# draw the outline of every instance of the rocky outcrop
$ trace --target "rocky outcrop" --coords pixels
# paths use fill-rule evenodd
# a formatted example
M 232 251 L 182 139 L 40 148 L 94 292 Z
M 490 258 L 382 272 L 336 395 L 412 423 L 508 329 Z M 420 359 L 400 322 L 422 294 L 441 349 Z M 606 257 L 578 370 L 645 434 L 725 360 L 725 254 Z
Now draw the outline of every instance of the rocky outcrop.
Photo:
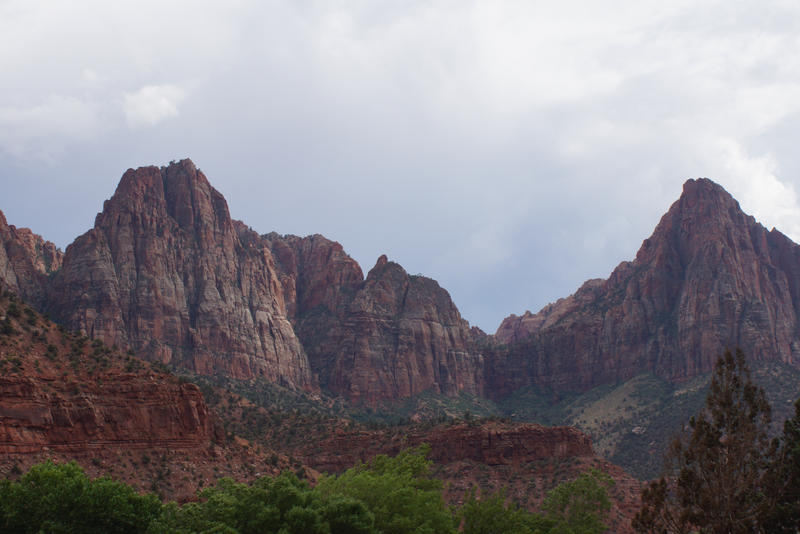
M 123 446 L 127 449 L 148 448 L 191 449 L 209 446 L 214 429 L 202 396 L 197 386 L 162 380 L 150 381 L 131 373 L 112 376 L 102 376 L 99 382 L 66 382 L 42 376 L 0 376 L 0 456 L 11 454 L 28 454 L 46 450 L 58 452 L 83 452 L 102 449 L 110 445 Z
M 485 423 L 478 425 L 459 424 L 451 425 L 441 425 L 431 428 L 411 428 L 407 432 L 391 433 L 384 431 L 342 431 L 318 443 L 309 444 L 303 455 L 307 464 L 323 472 L 340 472 L 380 454 L 395 455 L 403 450 L 425 444 L 430 446 L 429 458 L 440 465 L 466 460 L 487 465 L 515 465 L 532 462 L 594 456 L 591 439 L 577 429 L 569 427 L 546 427 L 534 424 Z
M 125 449 L 208 449 L 212 441 L 225 438 L 221 427 L 210 414 L 199 388 L 111 350 L 98 341 L 90 343 L 88 339 L 59 329 L 12 296 L 0 297 L 0 316 L 4 317 L 4 327 L 0 332 L 0 460 L 50 451 L 61 453 L 83 453 L 102 450 L 107 447 L 121 447 Z
M 44 239 L 27 228 L 18 228 L 7 223 L 4 214 L 0 211 L 0 286 L 16 293 L 27 301 L 39 306 L 43 304 L 47 283 L 48 276 L 59 269 L 61 265 L 63 254 L 54 244 Z
M 483 356 L 476 350 L 468 323 L 462 319 L 448 293 L 433 280 L 422 276 L 411 276 L 399 265 L 382 256 L 354 296 L 342 325 L 340 339 L 328 383 L 330 389 L 353 400 L 372 404 L 411 396 L 426 391 L 452 395 L 463 392 L 479 395 L 483 393 Z
M 90 230 L 67 248 L 62 266 L 47 287 L 46 310 L 60 322 L 113 345 L 129 348 L 146 358 L 190 369 L 201 374 L 220 374 L 243 379 L 259 377 L 293 388 L 316 391 L 320 386 L 357 402 L 376 404 L 430 391 L 450 395 L 460 392 L 483 393 L 482 356 L 474 349 L 473 334 L 448 295 L 434 280 L 408 274 L 399 266 L 383 257 L 365 279 L 359 265 L 336 243 L 317 235 L 304 238 L 271 234 L 261 236 L 241 222 L 231 220 L 225 200 L 188 159 L 163 168 L 147 167 L 127 171 Z
M 358 263 L 345 253 L 340 244 L 329 240 L 318 234 L 302 238 L 290 235 L 282 236 L 272 233 L 262 237 L 262 241 L 275 258 L 276 267 L 286 295 L 288 313 L 296 334 L 301 340 L 314 373 L 323 388 L 328 388 L 331 372 L 336 364 L 344 333 L 342 328 L 354 295 L 364 283 L 364 276 Z
M 392 456 L 407 448 L 427 444 L 431 447 L 427 457 L 434 462 L 433 475 L 444 482 L 444 496 L 451 504 L 460 504 L 468 493 L 477 489 L 485 495 L 500 491 L 523 507 L 538 512 L 547 493 L 560 483 L 573 480 L 589 469 L 597 469 L 610 475 L 616 483 L 607 491 L 612 505 L 608 521 L 611 532 L 631 533 L 630 522 L 640 506 L 641 484 L 617 466 L 595 455 L 590 438 L 576 429 L 567 427 L 544 427 L 539 425 L 485 421 L 471 424 L 447 424 L 423 427 L 419 426 L 381 430 L 341 430 L 328 437 L 309 441 L 305 447 L 291 453 L 320 471 L 338 473 L 381 454 Z
M 57 327 L 14 296 L 0 293 L 0 467 L 0 478 L 15 478 L 32 466 L 47 460 L 58 462 L 77 461 L 91 477 L 106 476 L 132 484 L 140 491 L 154 492 L 180 502 L 196 498 L 197 492 L 224 476 L 247 482 L 263 474 L 275 474 L 291 466 L 287 458 L 253 447 L 246 441 L 225 431 L 218 415 L 206 403 L 200 388 L 169 373 L 162 366 L 147 363 L 109 348 L 99 341 Z
M 525 385 L 536 384 L 562 390 L 585 390 L 596 385 L 626 380 L 647 371 L 671 380 L 685 379 L 711 370 L 718 355 L 727 347 L 739 346 L 754 360 L 777 360 L 800 366 L 800 247 L 776 230 L 769 231 L 741 211 L 738 204 L 723 188 L 707 179 L 686 181 L 682 195 L 661 220 L 651 237 L 644 241 L 634 261 L 621 263 L 606 281 L 589 281 L 574 295 L 549 306 L 537 314 L 506 318 L 495 336 L 511 346 L 494 354 L 489 372 L 493 393 L 500 396 Z
M 316 390 L 305 353 L 288 319 L 282 285 L 276 276 L 273 260 L 269 250 L 241 240 L 235 223 L 231 220 L 225 200 L 188 159 L 163 168 L 149 167 L 126 171 L 113 197 L 106 202 L 92 229 L 68 247 L 61 270 L 55 275 L 47 306 L 58 320 L 108 343 L 130 348 L 147 358 L 188 368 L 203 374 L 221 373 L 236 378 L 261 377 L 297 389 Z
M 462 319 L 449 294 L 434 281 L 425 277 L 408 275 L 402 267 L 382 256 L 365 280 L 358 264 L 343 251 L 342 246 L 319 235 L 306 237 L 282 236 L 273 233 L 261 237 L 273 253 L 289 306 L 291 320 L 323 388 L 357 402 L 374 405 L 411 396 L 426 391 L 450 395 L 462 392 L 482 394 L 482 357 L 476 349 L 468 323 Z

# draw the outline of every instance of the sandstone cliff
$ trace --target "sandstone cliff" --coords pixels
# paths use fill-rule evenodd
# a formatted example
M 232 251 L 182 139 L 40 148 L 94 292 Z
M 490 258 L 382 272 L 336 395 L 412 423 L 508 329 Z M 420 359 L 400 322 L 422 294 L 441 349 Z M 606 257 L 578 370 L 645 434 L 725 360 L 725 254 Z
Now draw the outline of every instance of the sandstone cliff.
M 108 446 L 123 446 L 128 449 L 160 447 L 178 449 L 207 448 L 212 440 L 222 438 L 221 427 L 211 417 L 198 387 L 156 370 L 129 356 L 124 357 L 96 341 L 59 329 L 8 293 L 0 298 L 0 317 L 4 326 L 0 331 L 0 457 L 31 454 L 44 451 L 69 452 L 99 451 Z
M 395 455 L 405 449 L 425 444 L 430 446 L 429 458 L 437 463 L 443 464 L 466 460 L 489 465 L 518 465 L 522 463 L 594 456 L 591 439 L 577 429 L 569 427 L 546 427 L 534 424 L 485 423 L 472 426 L 466 424 L 442 425 L 431 428 L 412 427 L 407 431 L 396 433 L 385 431 L 341 431 L 320 442 L 308 445 L 303 454 L 308 465 L 325 472 L 341 472 L 360 462 L 365 462 L 378 454 Z
M 411 276 L 399 265 L 382 256 L 364 280 L 360 267 L 342 251 L 341 246 L 320 236 L 303 237 L 270 235 L 265 236 L 277 261 L 287 295 L 295 295 L 292 317 L 295 328 L 308 354 L 312 366 L 324 388 L 354 401 L 372 405 L 408 397 L 426 391 L 450 395 L 465 392 L 475 394 L 483 394 L 483 358 L 476 349 L 468 323 L 463 320 L 447 292 L 431 279 L 419 276 Z
M 740 346 L 753 360 L 778 360 L 800 366 L 800 247 L 776 230 L 769 231 L 741 211 L 738 204 L 723 188 L 707 179 L 688 180 L 681 196 L 662 219 L 650 238 L 644 241 L 634 261 L 621 263 L 606 281 L 589 281 L 575 294 L 533 314 L 506 318 L 495 336 L 510 347 L 496 353 L 489 371 L 495 395 L 506 394 L 524 385 L 536 384 L 563 390 L 585 390 L 596 385 L 626 380 L 646 371 L 671 380 L 682 380 L 711 370 L 717 356 L 727 347 Z
M 60 268 L 63 254 L 54 244 L 35 234 L 27 228 L 18 228 L 7 223 L 4 215 L 0 210 L 0 285 L 16 293 L 26 300 L 40 307 L 43 303 L 49 276 Z
M 208 406 L 198 386 L 179 379 L 157 364 L 152 365 L 109 348 L 99 341 L 69 332 L 47 320 L 10 293 L 0 291 L 0 478 L 15 477 L 32 465 L 48 459 L 56 461 L 77 460 L 91 476 L 109 475 L 132 484 L 140 490 L 153 491 L 181 501 L 195 497 L 196 491 L 223 476 L 245 481 L 266 473 L 276 474 L 290 465 L 286 458 L 273 459 L 270 452 L 259 451 L 240 438 L 226 433 L 219 417 Z
M 128 348 L 149 359 L 183 367 L 207 375 L 220 374 L 239 379 L 262 378 L 291 388 L 315 391 L 321 387 L 354 401 L 372 404 L 407 397 L 425 391 L 452 395 L 462 392 L 483 394 L 483 358 L 473 345 L 474 336 L 446 292 L 433 280 L 407 274 L 399 265 L 382 258 L 365 279 L 360 267 L 338 244 L 318 235 L 303 238 L 270 234 L 262 236 L 230 217 L 225 200 L 188 159 L 162 168 L 148 167 L 126 171 L 113 197 L 105 203 L 92 229 L 69 246 L 63 257 L 45 264 L 30 252 L 6 270 L 35 289 L 23 292 L 60 322 L 112 345 Z M 54 274 L 50 280 L 22 269 L 28 265 L 46 265 Z
M 596 456 L 589 437 L 576 429 L 567 427 L 544 427 L 540 425 L 484 421 L 470 425 L 462 423 L 375 430 L 340 430 L 327 437 L 307 442 L 304 448 L 293 453 L 309 465 L 324 472 L 341 472 L 360 462 L 366 462 L 379 454 L 394 455 L 407 448 L 426 444 L 430 446 L 429 459 L 433 460 L 435 477 L 445 481 L 445 496 L 450 503 L 460 503 L 468 490 L 476 488 L 488 493 L 502 490 L 512 499 L 531 511 L 538 511 L 546 493 L 560 483 L 575 478 L 592 467 L 610 474 L 616 483 L 609 493 L 612 504 L 610 519 L 611 530 L 621 534 L 631 532 L 630 521 L 638 509 L 641 484 L 618 467 Z
M 237 378 L 261 377 L 294 388 L 312 390 L 316 388 L 305 354 L 288 319 L 282 286 L 275 273 L 272 256 L 267 249 L 241 241 L 224 199 L 188 159 L 164 168 L 148 167 L 126 171 L 113 197 L 106 202 L 92 229 L 67 248 L 62 266 L 51 286 L 47 308 L 57 320 L 110 344 L 130 348 L 151 359 L 188 368 L 203 374 L 221 373 Z
M 329 388 L 353 400 L 374 404 L 381 401 L 403 398 L 427 391 L 451 395 L 461 392 L 481 395 L 483 391 L 483 356 L 475 349 L 468 323 L 462 319 L 448 293 L 433 280 L 422 276 L 411 276 L 399 265 L 382 256 L 371 271 L 351 302 L 341 329 L 342 333 L 328 383 Z

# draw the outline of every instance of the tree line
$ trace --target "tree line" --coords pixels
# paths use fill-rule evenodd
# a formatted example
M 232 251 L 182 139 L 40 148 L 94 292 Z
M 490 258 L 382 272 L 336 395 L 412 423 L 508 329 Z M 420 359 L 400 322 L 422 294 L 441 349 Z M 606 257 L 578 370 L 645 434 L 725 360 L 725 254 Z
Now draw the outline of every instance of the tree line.
M 379 456 L 340 475 L 323 477 L 314 488 L 289 471 L 275 477 L 262 477 L 247 485 L 225 478 L 200 492 L 197 501 L 179 505 L 173 502 L 164 504 L 153 494 L 139 494 L 131 486 L 106 477 L 90 480 L 75 462 L 57 464 L 50 461 L 34 466 L 16 481 L 0 480 L 0 532 L 65 534 L 70 533 L 93 534 L 187 534 L 191 533 L 220 534 L 409 534 L 490 533 L 531 534 L 600 533 L 606 530 L 603 520 L 611 506 L 606 491 L 613 482 L 607 474 L 591 470 L 553 489 L 547 496 L 539 513 L 532 513 L 520 508 L 502 493 L 481 494 L 473 490 L 467 493 L 461 506 L 450 507 L 444 502 L 442 481 L 432 478 L 427 446 L 401 452 L 397 457 Z
M 642 507 L 632 522 L 638 533 L 677 534 L 749 534 L 753 533 L 796 534 L 800 529 L 800 400 L 796 401 L 794 416 L 785 422 L 782 435 L 770 439 L 771 409 L 763 389 L 752 382 L 744 354 L 738 348 L 734 353 L 727 351 L 717 360 L 704 410 L 689 420 L 682 433 L 673 440 L 665 458 L 663 475 L 646 486 L 642 494 Z

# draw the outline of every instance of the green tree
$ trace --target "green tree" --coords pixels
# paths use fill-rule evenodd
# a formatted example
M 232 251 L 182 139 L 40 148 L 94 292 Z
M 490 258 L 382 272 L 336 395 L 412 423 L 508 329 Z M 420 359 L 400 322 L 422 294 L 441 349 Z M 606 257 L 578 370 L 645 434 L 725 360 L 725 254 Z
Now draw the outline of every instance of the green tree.
M 446 534 L 455 532 L 454 519 L 442 496 L 442 482 L 429 476 L 431 463 L 426 457 L 430 447 L 423 446 L 404 451 L 393 458 L 383 455 L 377 456 L 368 463 L 359 465 L 338 476 L 327 477 L 321 480 L 317 488 L 323 496 L 330 497 L 336 496 L 353 498 L 364 503 L 375 518 L 375 526 L 379 532 L 386 534 Z
M 554 534 L 597 534 L 605 532 L 607 528 L 604 522 L 611 505 L 607 492 L 614 484 L 613 479 L 608 475 L 596 469 L 591 469 L 581 474 L 575 481 L 565 482 L 549 492 L 543 503 L 542 509 L 546 516 L 553 524 L 550 532 Z
M 517 504 L 509 500 L 504 491 L 477 496 L 474 488 L 467 493 L 463 504 L 458 512 L 461 530 L 462 534 L 495 534 L 501 532 L 505 534 L 533 534 L 550 532 L 555 523 L 537 514 L 532 514 L 519 508 Z
M 337 496 L 326 498 L 291 472 L 286 472 L 275 478 L 263 477 L 248 485 L 236 483 L 229 479 L 222 479 L 214 486 L 200 492 L 200 501 L 179 507 L 173 503 L 164 507 L 163 516 L 150 527 L 149 534 L 233 533 L 238 534 L 258 534 L 272 532 L 283 534 L 376 534 L 373 526 L 374 518 L 363 503 L 356 500 Z
M 45 532 L 54 534 L 79 533 L 131 534 L 144 532 L 148 526 L 161 512 L 161 502 L 152 494 L 140 495 L 128 485 L 105 478 L 89 480 L 77 463 L 56 464 L 49 460 L 44 463 L 34 466 L 16 482 L 4 481 L 0 486 L 0 532 L 12 532 L 21 534 Z
M 770 471 L 770 494 L 774 497 L 775 505 L 771 510 L 766 525 L 766 531 L 777 534 L 794 534 L 800 530 L 800 399 L 795 404 L 795 412 L 793 417 L 784 423 L 783 433 L 780 439 L 780 448 Z
M 769 496 L 770 476 L 768 470 L 775 454 L 776 444 L 770 440 L 768 433 L 771 417 L 771 410 L 763 389 L 752 383 L 743 352 L 737 349 L 734 355 L 729 350 L 717 360 L 704 410 L 689 421 L 688 429 L 674 440 L 666 455 L 664 476 L 648 485 L 642 493 L 642 507 L 632 523 L 636 532 L 683 533 L 698 531 L 702 533 L 729 534 L 765 532 L 765 522 L 773 503 Z

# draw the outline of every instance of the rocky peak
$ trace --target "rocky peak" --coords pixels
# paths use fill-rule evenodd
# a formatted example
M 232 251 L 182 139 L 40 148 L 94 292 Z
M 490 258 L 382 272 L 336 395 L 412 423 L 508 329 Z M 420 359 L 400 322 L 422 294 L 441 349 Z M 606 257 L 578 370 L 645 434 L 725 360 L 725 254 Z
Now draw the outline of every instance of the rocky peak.
M 382 254 L 377 260 L 373 270 L 382 268 L 383 267 L 388 263 L 388 259 L 386 254 Z
M 498 377 L 496 389 L 504 392 L 524 384 L 517 377 L 527 375 L 532 383 L 574 390 L 627 379 L 647 371 L 675 381 L 710 371 L 716 358 L 726 347 L 741 346 L 752 359 L 767 360 L 777 359 L 800 366 L 800 324 L 797 319 L 800 308 L 800 248 L 776 231 L 770 232 L 741 210 L 738 203 L 720 186 L 707 179 L 687 180 L 680 197 L 663 217 L 650 237 L 644 241 L 633 262 L 622 262 L 606 280 L 586 285 L 573 295 L 543 309 L 540 313 L 506 319 L 498 330 L 497 339 L 514 344 L 510 359 L 498 358 L 491 375 Z
M 353 297 L 341 326 L 339 341 L 328 382 L 330 389 L 353 400 L 373 405 L 418 394 L 424 391 L 453 395 L 462 392 L 479 395 L 483 393 L 483 356 L 475 349 L 474 334 L 453 303 L 448 293 L 434 280 L 420 276 L 410 276 L 400 265 L 381 256 Z
M 54 281 L 50 305 L 53 316 L 108 343 L 141 351 L 146 357 L 189 368 L 203 374 L 223 373 L 236 378 L 263 377 L 294 388 L 316 389 L 304 351 L 289 322 L 283 290 L 275 272 L 274 261 L 268 248 L 240 240 L 240 227 L 231 220 L 225 200 L 189 159 L 162 168 L 146 167 L 126 171 L 113 197 L 107 201 L 92 230 L 77 239 L 67 250 L 63 268 Z
M 759 253 L 766 251 L 765 243 L 752 243 L 753 239 L 749 234 L 751 228 L 762 228 L 752 217 L 743 213 L 737 201 L 719 185 L 705 178 L 689 180 L 684 184 L 683 193 L 662 218 L 650 238 L 645 240 L 636 257 L 636 262 L 643 265 L 652 262 L 678 261 L 683 265 L 699 252 L 702 247 L 715 243 L 738 249 L 743 245 L 749 248 L 753 245 L 759 247 Z
M 232 223 L 225 198 L 212 187 L 203 173 L 199 171 L 191 160 L 185 159 L 161 168 L 153 166 L 130 169 L 124 174 L 112 198 L 104 203 L 103 212 L 97 215 L 95 226 L 100 227 L 108 227 L 116 223 L 108 217 L 117 217 L 122 213 L 160 218 L 169 217 L 182 230 L 197 234 L 198 241 L 203 242 L 209 232 L 228 233 L 232 231 Z
M 44 298 L 48 276 L 60 269 L 63 257 L 63 253 L 52 243 L 47 241 L 27 228 L 18 228 L 7 223 L 4 214 L 0 210 L 0 285 L 18 294 L 25 300 L 37 306 L 42 306 Z

